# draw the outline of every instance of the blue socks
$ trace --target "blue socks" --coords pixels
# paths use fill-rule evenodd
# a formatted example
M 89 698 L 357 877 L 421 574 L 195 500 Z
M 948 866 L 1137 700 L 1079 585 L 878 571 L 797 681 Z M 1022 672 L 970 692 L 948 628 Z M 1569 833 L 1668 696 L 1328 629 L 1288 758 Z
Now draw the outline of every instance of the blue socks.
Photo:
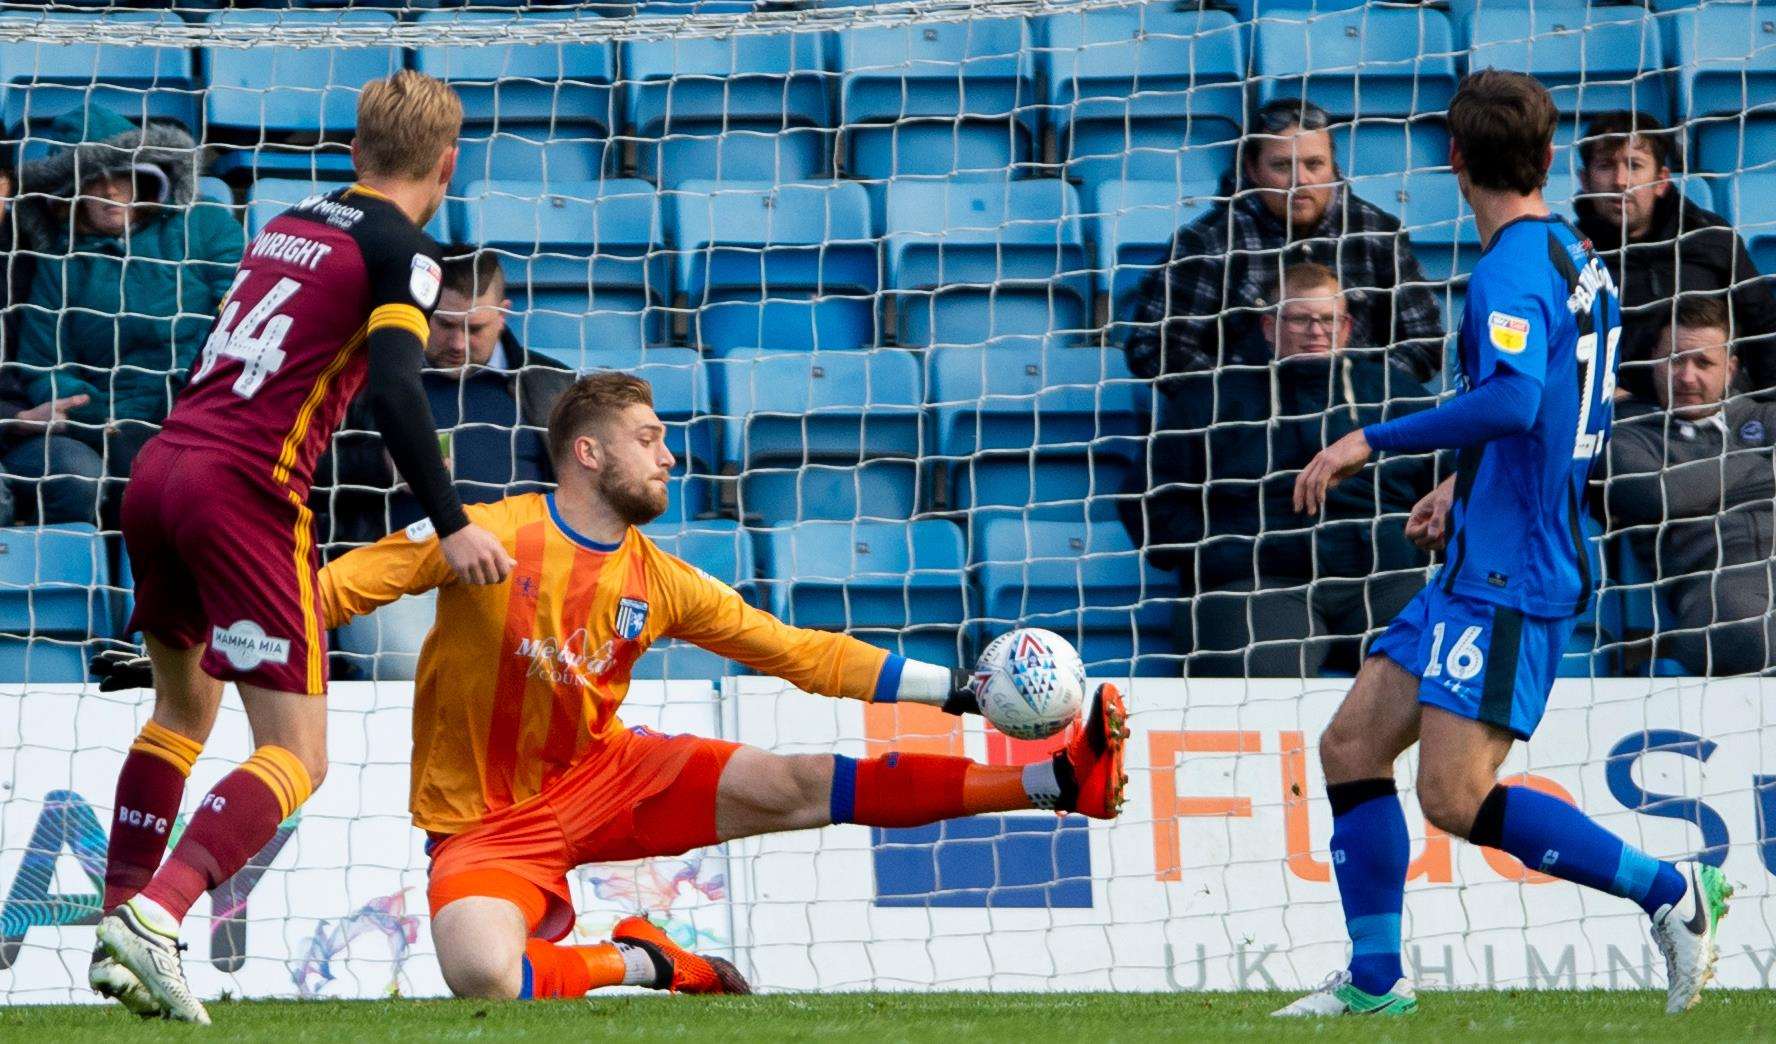
M 1393 780 L 1379 778 L 1329 785 L 1327 791 L 1335 819 L 1330 852 L 1353 951 L 1349 969 L 1356 988 L 1377 996 L 1388 992 L 1403 975 L 1401 956 L 1401 911 L 1410 852 L 1406 824 Z
M 1681 897 L 1686 887 L 1682 877 L 1671 864 L 1656 860 L 1616 837 L 1567 802 L 1526 787 L 1508 787 L 1495 785 L 1480 809 L 1468 838 L 1471 843 L 1501 849 L 1518 858 L 1528 867 L 1559 878 L 1636 901 L 1649 916 Z

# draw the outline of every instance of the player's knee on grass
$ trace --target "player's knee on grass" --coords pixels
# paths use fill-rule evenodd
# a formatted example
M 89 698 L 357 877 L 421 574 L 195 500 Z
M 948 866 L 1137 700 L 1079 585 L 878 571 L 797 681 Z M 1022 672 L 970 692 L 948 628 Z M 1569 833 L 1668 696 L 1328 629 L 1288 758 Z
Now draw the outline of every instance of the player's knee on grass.
M 494 1000 L 516 999 L 521 989 L 525 932 L 523 916 L 510 903 L 490 898 L 472 897 L 455 901 L 440 910 L 432 922 L 433 940 L 443 977 L 453 996 Z

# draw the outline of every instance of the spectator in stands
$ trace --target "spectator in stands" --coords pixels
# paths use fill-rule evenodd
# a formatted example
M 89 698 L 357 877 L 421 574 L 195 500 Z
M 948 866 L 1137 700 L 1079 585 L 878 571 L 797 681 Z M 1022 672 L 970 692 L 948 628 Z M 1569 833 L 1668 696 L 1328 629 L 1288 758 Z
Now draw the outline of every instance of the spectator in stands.
M 1291 264 L 1267 299 L 1281 302 L 1256 320 L 1272 357 L 1266 364 L 1223 372 L 1215 395 L 1188 395 L 1185 427 L 1152 462 L 1157 484 L 1147 498 L 1146 531 L 1134 530 L 1135 542 L 1148 544 L 1156 563 L 1179 568 L 1185 589 L 1198 596 L 1178 614 L 1178 639 L 1193 676 L 1315 676 L 1337 644 L 1354 651 L 1352 639 L 1386 623 L 1423 586 L 1426 557 L 1403 537 L 1406 515 L 1435 482 L 1430 457 L 1391 457 L 1336 486 L 1322 519 L 1293 513 L 1292 494 L 1296 473 L 1324 447 L 1355 428 L 1431 406 L 1435 394 L 1388 362 L 1381 350 L 1355 347 L 1346 294 L 1332 269 L 1313 262 Z
M 202 344 L 242 256 L 245 233 L 222 207 L 190 207 L 196 191 L 196 147 L 190 134 L 175 125 L 153 123 L 141 128 L 101 106 L 70 111 L 50 125 L 48 137 L 62 143 L 43 159 L 23 165 L 16 215 L 21 245 L 38 255 L 14 358 L 28 369 L 27 396 L 34 405 L 65 404 L 70 439 L 33 440 L 6 458 L 29 467 L 25 475 L 99 475 L 126 477 L 136 453 L 163 421 Z
M 1676 138 L 1661 122 L 1643 113 L 1616 111 L 1599 114 L 1588 122 L 1581 143 L 1580 194 L 1574 203 L 1578 226 L 1611 269 L 1620 291 L 1624 318 L 1618 383 L 1624 391 L 1651 401 L 1651 359 L 1664 352 L 1660 334 L 1670 323 L 1675 300 L 1682 295 L 1717 294 L 1730 305 L 1742 380 L 1755 390 L 1776 387 L 1776 300 L 1769 281 L 1760 278 L 1744 244 L 1726 220 L 1686 199 L 1671 177 L 1671 162 L 1677 155 Z
M 99 458 L 89 447 L 64 435 L 66 411 L 86 405 L 89 397 L 79 394 L 35 405 L 27 393 L 28 370 L 12 360 L 17 350 L 20 309 L 29 296 L 35 259 L 31 251 L 19 249 L 17 224 L 13 219 L 16 152 L 10 142 L 0 150 L 0 258 L 7 268 L 0 282 L 0 332 L 6 362 L 0 363 L 0 464 L 9 476 L 50 476 L 46 478 L 14 477 L 0 487 L 0 524 L 29 521 L 50 524 L 97 521 Z
M 1679 297 L 1675 317 L 1657 339 L 1651 377 L 1656 400 L 1628 400 L 1612 432 L 1605 498 L 1611 527 L 1627 531 L 1630 548 L 1660 580 L 1658 590 L 1668 593 L 1676 627 L 1661 638 L 1656 655 L 1678 659 L 1693 675 L 1723 675 L 1764 671 L 1776 665 L 1776 635 L 1771 606 L 1773 503 L 1776 493 L 1776 404 L 1729 392 L 1736 369 L 1732 318 L 1724 297 Z
M 469 246 L 447 247 L 438 306 L 432 318 L 423 380 L 441 436 L 449 441 L 445 454 L 464 503 L 486 502 L 553 484 L 554 477 L 543 435 L 552 405 L 576 375 L 559 361 L 523 347 L 505 321 L 511 307 L 497 255 Z M 348 414 L 344 434 L 336 442 L 338 491 L 331 500 L 332 541 L 353 544 L 374 540 L 423 516 L 417 503 L 403 488 L 361 403 Z
M 1430 381 L 1440 374 L 1443 332 L 1436 303 L 1398 219 L 1359 198 L 1342 185 L 1325 110 L 1305 101 L 1277 100 L 1264 106 L 1242 140 L 1234 169 L 1226 183 L 1233 196 L 1177 231 L 1168 260 L 1145 277 L 1131 318 L 1134 328 L 1125 345 L 1130 369 L 1139 376 L 1162 379 L 1160 388 L 1177 397 L 1172 375 L 1208 370 L 1227 363 L 1264 362 L 1269 351 L 1258 331 L 1260 318 L 1275 304 L 1262 299 L 1267 286 L 1275 286 L 1283 268 L 1307 260 L 1337 271 L 1343 286 L 1353 343 L 1390 347 L 1390 359 L 1419 381 Z

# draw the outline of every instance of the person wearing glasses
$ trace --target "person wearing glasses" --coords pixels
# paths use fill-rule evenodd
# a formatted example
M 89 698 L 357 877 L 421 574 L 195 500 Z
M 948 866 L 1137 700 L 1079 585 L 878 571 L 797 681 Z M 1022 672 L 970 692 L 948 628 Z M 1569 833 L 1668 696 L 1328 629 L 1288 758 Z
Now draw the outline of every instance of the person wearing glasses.
M 1434 379 L 1441 371 L 1444 331 L 1436 302 L 1398 219 L 1350 192 L 1341 182 L 1326 110 L 1304 100 L 1280 99 L 1263 106 L 1241 140 L 1234 169 L 1223 183 L 1231 196 L 1176 232 L 1167 260 L 1147 275 L 1137 296 L 1125 349 L 1133 373 L 1158 380 L 1168 396 L 1211 394 L 1212 389 L 1175 377 L 1235 363 L 1264 361 L 1268 350 L 1259 332 L 1263 293 L 1288 265 L 1311 260 L 1334 270 L 1344 289 L 1353 343 L 1388 347 L 1390 361 L 1421 382 Z
M 1256 324 L 1270 356 L 1264 365 L 1234 367 L 1223 373 L 1219 395 L 1192 401 L 1182 451 L 1154 468 L 1169 472 L 1147 499 L 1158 542 L 1195 547 L 1185 558 L 1183 581 L 1198 594 L 1178 611 L 1174 628 L 1191 676 L 1314 677 L 1329 665 L 1354 670 L 1361 639 L 1391 619 L 1423 586 L 1426 555 L 1404 539 L 1404 519 L 1434 484 L 1432 457 L 1391 457 L 1333 490 L 1324 522 L 1292 511 L 1295 474 L 1325 446 L 1363 425 L 1429 408 L 1435 394 L 1387 362 L 1382 351 L 1354 346 L 1348 296 L 1331 268 L 1307 261 L 1286 268 L 1278 287 L 1265 291 Z

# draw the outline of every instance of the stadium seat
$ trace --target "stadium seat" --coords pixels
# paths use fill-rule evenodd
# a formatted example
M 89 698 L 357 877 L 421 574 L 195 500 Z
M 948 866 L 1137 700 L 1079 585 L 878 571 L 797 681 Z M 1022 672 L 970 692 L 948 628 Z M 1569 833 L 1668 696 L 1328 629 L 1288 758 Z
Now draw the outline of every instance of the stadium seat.
M 1332 11 L 1363 6 L 1369 0 L 1231 0 L 1230 6 L 1241 23 L 1250 24 L 1268 16 L 1313 11 Z
M 1471 211 L 1462 199 L 1455 175 L 1447 172 L 1401 173 L 1352 177 L 1349 181 L 1350 191 L 1399 218 L 1410 235 L 1415 255 L 1429 280 L 1440 281 L 1467 275 L 1480 252 L 1480 241 Z
M 1080 523 L 1035 521 L 999 516 L 976 526 L 971 567 L 982 593 L 985 626 L 994 633 L 1012 626 L 1037 626 L 1052 630 L 1076 644 L 1090 676 L 1104 678 L 1124 676 L 1178 676 L 1183 668 L 1169 631 L 1178 591 L 1174 579 L 1146 564 L 1119 522 Z
M 810 521 L 769 529 L 759 534 L 760 575 L 769 592 L 769 609 L 782 620 L 797 626 L 846 631 L 859 639 L 904 655 L 941 664 L 962 662 L 963 630 L 970 602 L 961 530 L 946 520 L 927 519 L 908 522 Z
M 1036 356 L 1019 347 L 946 347 L 929 354 L 931 420 L 928 450 L 936 464 L 948 474 L 946 507 L 994 514 L 1051 520 L 1114 519 L 1124 480 L 1140 459 L 1146 416 L 1142 387 L 1128 371 L 1121 349 L 1056 348 Z
M 464 102 L 464 138 L 454 183 L 459 189 L 477 180 L 528 179 L 548 183 L 596 180 L 605 169 L 615 169 L 614 148 L 608 139 L 616 121 L 613 106 L 616 60 L 613 44 L 579 42 L 551 44 L 477 44 L 470 46 L 431 45 L 415 49 L 414 68 L 449 82 Z M 446 26 L 509 24 L 517 16 L 500 12 L 442 11 L 420 14 L 419 25 L 441 32 Z M 544 12 L 527 12 L 523 17 L 527 26 L 572 18 Z
M 1719 114 L 1749 114 L 1776 117 L 1776 1 L 1759 3 L 1709 3 L 1673 16 L 1673 59 L 1679 82 L 1678 119 L 1692 119 Z
M 804 32 L 626 41 L 621 45 L 624 74 L 626 135 L 636 139 L 638 171 L 667 188 L 691 179 L 795 181 L 830 173 L 831 127 L 822 33 Z
M 1761 111 L 1703 117 L 1690 124 L 1689 131 L 1694 150 L 1695 166 L 1701 170 L 1725 174 L 1757 170 L 1776 170 L 1776 107 Z
M 1776 273 L 1776 171 L 1759 171 L 1739 175 L 1731 179 L 1726 202 L 1721 213 L 1744 239 L 1756 268 L 1767 277 Z
M 91 639 L 112 637 L 119 592 L 112 584 L 108 550 L 103 537 L 89 524 L 0 528 L 0 678 L 7 681 L 76 682 L 84 680 L 87 644 Z
M 879 284 L 878 244 L 872 234 L 869 199 L 863 187 L 852 182 L 829 181 L 784 185 L 756 182 L 687 181 L 667 195 L 666 226 L 675 250 L 674 293 L 694 314 L 691 341 L 716 357 L 742 349 L 805 350 L 866 348 L 877 343 L 875 303 Z
M 498 251 L 502 259 L 518 315 L 513 324 L 522 343 L 572 361 L 578 352 L 588 349 L 635 352 L 663 340 L 661 317 L 657 308 L 668 285 L 659 213 L 652 185 L 640 180 L 612 179 L 592 182 L 476 182 L 469 186 L 465 197 L 450 199 L 450 228 L 458 238 Z
M 1538 3 L 1522 7 L 1478 5 L 1466 23 L 1469 68 L 1495 67 L 1530 72 L 1549 88 L 1572 137 L 1586 114 L 1618 109 L 1640 110 L 1668 123 L 1670 116 L 1670 94 L 1657 25 L 1640 7 L 1592 5 L 1579 0 L 1565 3 Z
M 722 459 L 739 470 L 738 503 L 742 519 L 761 518 L 767 524 L 812 519 L 908 519 L 917 505 L 923 381 L 916 360 L 904 351 L 885 349 L 871 352 L 769 353 L 755 350 L 739 351 L 709 365 L 718 412 L 727 419 Z
M 979 18 L 961 22 L 851 28 L 836 32 L 834 67 L 840 77 L 841 151 L 850 176 L 874 179 L 903 175 L 949 175 L 957 172 L 1002 175 L 1030 158 L 1036 127 L 1036 100 L 1025 25 L 1021 20 Z
M 4 104 L 0 108 L 6 127 L 24 133 L 23 159 L 34 160 L 53 145 L 41 135 L 48 124 L 66 112 L 101 106 L 139 123 L 149 118 L 175 120 L 195 133 L 200 129 L 199 96 L 194 83 L 192 51 L 179 48 L 138 47 L 97 43 L 60 44 L 20 41 L 0 43 L 0 76 L 4 77 Z M 183 24 L 174 12 L 117 10 L 103 14 L 8 13 L 0 16 L 0 25 L 44 24 L 62 32 L 73 32 L 84 26 L 111 22 Z
M 437 592 L 433 590 L 419 595 L 407 596 L 351 621 L 333 632 L 332 650 L 345 658 L 355 674 L 364 679 L 376 681 L 410 681 L 416 677 L 418 654 L 436 616 Z
M 1085 226 L 1093 251 L 1093 277 L 1098 298 L 1106 304 L 1108 315 L 1101 317 L 1113 325 L 1130 319 L 1133 294 L 1154 267 L 1165 261 L 1177 229 L 1199 217 L 1221 200 L 1217 180 L 1182 185 L 1171 181 L 1130 181 L 1113 181 L 1088 188 Z M 1122 337 L 1112 329 L 1108 342 L 1120 344 Z
M 885 255 L 901 345 L 1020 343 L 1031 349 L 1080 340 L 1088 325 L 1089 279 L 1076 190 L 1064 181 L 1034 180 L 1003 182 L 897 182 L 887 186 Z
M 1308 98 L 1336 117 L 1406 117 L 1445 110 L 1457 84 L 1451 28 L 1446 14 L 1432 7 L 1374 5 L 1339 11 L 1268 13 L 1255 24 L 1255 61 L 1260 103 L 1279 98 Z
M 320 182 L 297 179 L 262 178 L 253 182 L 247 194 L 246 228 L 249 238 L 256 236 L 270 220 L 309 196 L 331 192 L 341 187 L 340 182 Z M 440 242 L 450 242 L 447 208 L 441 208 L 426 227 L 426 233 Z
M 1440 114 L 1406 117 L 1370 117 L 1336 123 L 1331 129 L 1334 152 L 1344 175 L 1353 176 L 1446 169 L 1448 165 L 1449 133 Z
M 1088 8 L 1044 18 L 1037 23 L 1038 57 L 1048 121 L 1057 129 L 1056 153 L 1069 177 L 1087 182 L 1147 178 L 1164 180 L 1214 178 L 1228 169 L 1244 117 L 1245 33 L 1225 11 L 1180 11 L 1162 2 L 1117 9 Z
M 615 369 L 646 379 L 652 385 L 655 411 L 668 428 L 667 443 L 677 460 L 672 474 L 689 485 L 672 489 L 673 500 L 664 521 L 690 521 L 718 501 L 712 491 L 718 454 L 723 439 L 720 418 L 713 412 L 709 376 L 703 360 L 693 349 L 652 346 L 639 352 L 626 349 L 589 349 L 567 360 L 584 372 Z
M 350 160 L 342 145 L 354 128 L 358 94 L 365 83 L 403 68 L 402 50 L 392 46 L 243 48 L 218 46 L 204 50 L 209 85 L 204 95 L 205 122 L 212 136 L 221 134 L 236 144 L 218 158 L 211 169 L 220 176 L 240 170 L 272 176 L 302 174 L 312 178 L 319 172 L 350 172 Z M 206 23 L 220 27 L 260 26 L 269 33 L 275 28 L 351 27 L 368 29 L 393 27 L 395 17 L 381 10 L 223 10 L 207 15 Z M 331 150 L 317 151 L 311 141 L 335 143 Z
M 663 550 L 678 557 L 731 587 L 755 605 L 759 598 L 751 537 L 733 520 L 704 520 L 677 524 L 655 523 L 643 527 L 643 532 Z M 664 639 L 655 643 L 634 666 L 630 676 L 636 679 L 713 679 L 747 673 L 748 669 L 717 654 L 686 642 Z

